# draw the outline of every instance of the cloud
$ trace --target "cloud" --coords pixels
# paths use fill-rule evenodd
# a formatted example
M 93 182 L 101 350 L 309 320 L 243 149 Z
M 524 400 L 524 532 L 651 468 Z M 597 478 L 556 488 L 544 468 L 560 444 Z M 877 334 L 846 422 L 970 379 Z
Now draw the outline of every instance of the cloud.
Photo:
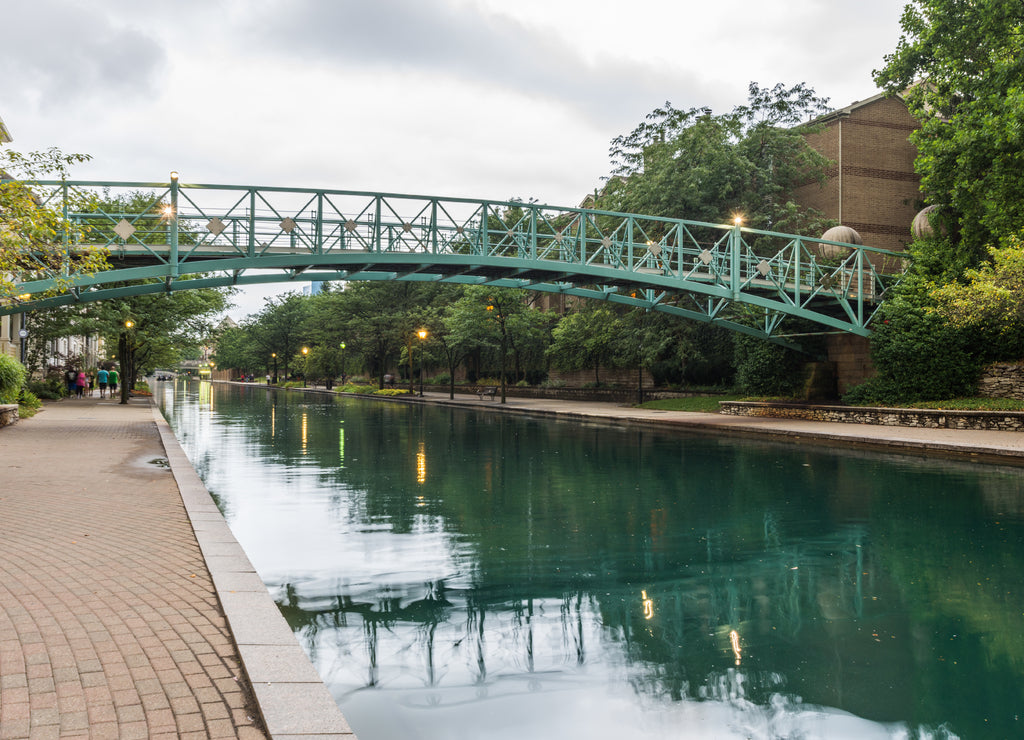
M 558 33 L 506 16 L 484 12 L 477 6 L 415 0 L 342 0 L 326 3 L 309 0 L 263 3 L 261 12 L 251 14 L 246 23 L 257 47 L 291 57 L 300 56 L 315 65 L 336 65 L 361 70 L 416 71 L 420 77 L 448 77 L 490 88 L 497 88 L 575 108 L 590 118 L 620 125 L 664 101 L 667 93 L 691 94 L 703 86 L 693 74 L 632 60 L 613 45 L 584 56 Z
M 0 94 L 6 105 L 27 101 L 43 109 L 71 111 L 83 99 L 111 104 L 126 97 L 139 97 L 152 92 L 157 71 L 165 62 L 165 52 L 152 36 L 137 28 L 119 25 L 93 6 L 57 0 L 17 0 L 3 9 L 4 35 L 4 70 L 0 78 Z

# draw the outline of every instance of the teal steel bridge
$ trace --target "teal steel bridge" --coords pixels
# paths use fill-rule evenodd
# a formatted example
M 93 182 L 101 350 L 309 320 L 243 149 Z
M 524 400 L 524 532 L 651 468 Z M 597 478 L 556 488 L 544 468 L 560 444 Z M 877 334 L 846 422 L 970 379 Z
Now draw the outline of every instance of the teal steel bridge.
M 899 281 L 908 265 L 906 255 L 874 248 L 722 224 L 531 203 L 351 191 L 180 183 L 174 173 L 168 183 L 73 181 L 31 181 L 41 203 L 61 212 L 72 228 L 58 237 L 66 250 L 105 250 L 111 269 L 93 274 L 62 275 L 73 287 L 54 295 L 60 275 L 42 272 L 17 287 L 18 298 L 0 306 L 0 314 L 121 297 L 197 288 L 311 281 L 391 280 L 428 281 L 522 289 L 612 302 L 710 323 L 798 348 L 784 329 L 787 316 L 812 320 L 825 332 L 844 332 L 865 336 L 886 292 Z M 142 207 L 134 200 L 131 210 L 94 204 L 126 202 L 141 192 L 149 199 Z M 86 195 L 94 200 L 87 209 L 77 205 Z

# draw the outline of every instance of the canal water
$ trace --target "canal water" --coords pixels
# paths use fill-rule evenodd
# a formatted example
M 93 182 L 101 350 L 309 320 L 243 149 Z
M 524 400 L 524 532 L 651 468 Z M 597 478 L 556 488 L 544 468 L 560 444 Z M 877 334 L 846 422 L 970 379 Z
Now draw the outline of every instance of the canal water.
M 155 385 L 164 413 L 237 537 L 361 740 L 576 738 L 1011 738 L 1024 736 L 1024 498 L 1020 469 L 847 450 L 537 419 L 466 410 L 182 381 Z

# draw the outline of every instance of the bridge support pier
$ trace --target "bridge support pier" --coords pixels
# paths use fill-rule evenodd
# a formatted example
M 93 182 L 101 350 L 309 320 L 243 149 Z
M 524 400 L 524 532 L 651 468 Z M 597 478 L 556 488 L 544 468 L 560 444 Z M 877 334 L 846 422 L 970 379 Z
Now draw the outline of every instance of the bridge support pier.
M 827 346 L 828 360 L 833 364 L 835 371 L 837 390 L 840 395 L 847 393 L 851 388 L 862 383 L 875 374 L 875 370 L 870 357 L 870 342 L 868 338 L 850 334 L 836 334 L 827 337 Z

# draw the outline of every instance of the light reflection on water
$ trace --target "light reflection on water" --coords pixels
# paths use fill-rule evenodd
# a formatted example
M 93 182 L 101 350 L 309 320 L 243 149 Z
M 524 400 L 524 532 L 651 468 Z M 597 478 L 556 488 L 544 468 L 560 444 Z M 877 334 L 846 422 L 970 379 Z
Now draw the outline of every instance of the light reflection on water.
M 176 434 L 361 740 L 396 738 L 954 737 L 1019 736 L 1024 664 L 1022 502 L 1019 470 L 905 458 L 512 418 L 447 409 L 310 396 L 205 383 L 162 387 L 162 400 Z

